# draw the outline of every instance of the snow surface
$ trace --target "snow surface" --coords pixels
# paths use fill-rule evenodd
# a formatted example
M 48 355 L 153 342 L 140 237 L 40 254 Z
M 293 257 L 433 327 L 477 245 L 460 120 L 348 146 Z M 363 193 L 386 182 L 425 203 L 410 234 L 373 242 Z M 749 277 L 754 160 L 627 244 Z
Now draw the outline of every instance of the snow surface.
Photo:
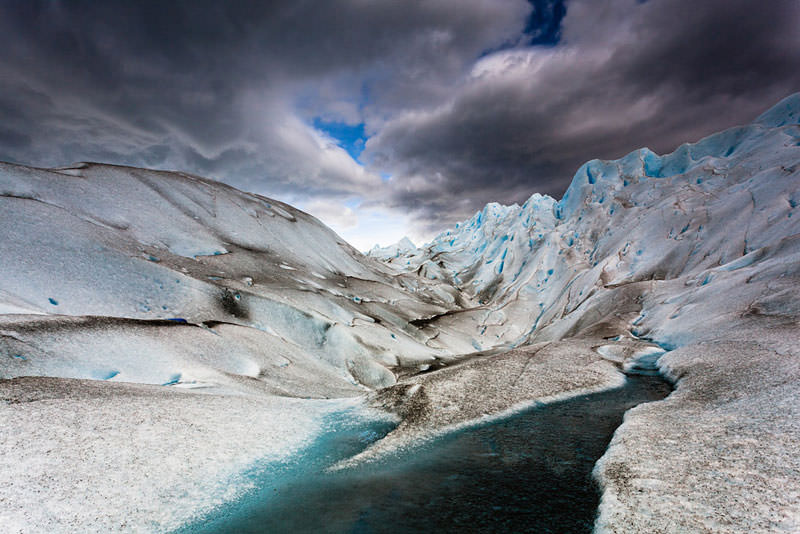
M 0 290 L 0 458 L 0 530 L 15 532 L 162 531 L 241 493 L 247 484 L 236 476 L 260 458 L 282 461 L 314 438 L 324 415 L 344 401 L 367 413 L 364 400 L 402 415 L 398 429 L 362 455 L 369 458 L 448 429 L 540 402 L 619 384 L 623 374 L 654 360 L 678 385 L 673 396 L 630 411 L 595 473 L 604 490 L 597 532 L 767 532 L 800 530 L 800 470 L 796 454 L 800 394 L 798 317 L 800 313 L 800 96 L 794 94 L 747 126 L 730 129 L 662 156 L 643 148 L 615 161 L 593 160 L 580 167 L 562 200 L 535 194 L 521 206 L 492 204 L 420 248 L 406 242 L 362 256 L 314 218 L 287 205 L 194 176 L 90 163 L 49 170 L 0 163 L 0 224 L 2 239 Z
M 433 361 L 442 350 L 425 346 L 425 337 L 405 328 L 410 320 L 451 309 L 458 291 L 442 289 L 419 279 L 393 273 L 381 264 L 369 261 L 312 217 L 282 203 L 189 175 L 96 164 L 81 164 L 65 169 L 45 170 L 0 163 L 0 225 L 3 229 L 3 275 L 0 279 L 0 313 L 128 318 L 142 321 L 169 320 L 208 326 L 181 332 L 196 339 L 195 346 L 207 347 L 208 328 L 224 323 L 262 331 L 257 349 L 327 364 L 326 376 L 334 372 L 343 385 L 384 386 L 395 382 L 387 366 L 397 365 L 397 354 L 410 361 Z M 162 385 L 165 373 L 191 377 L 193 358 L 214 366 L 211 356 L 166 349 L 162 342 L 154 351 L 144 351 L 139 359 L 123 355 L 105 363 L 119 368 L 118 380 Z M 26 350 L 30 357 L 0 369 L 0 376 L 8 378 L 27 374 L 97 379 L 97 363 L 56 364 L 65 355 L 43 354 L 35 344 Z M 220 361 L 222 371 L 251 377 L 265 371 L 248 349 L 242 348 L 237 356 L 244 369 Z M 116 329 L 137 328 L 132 342 L 137 345 L 147 325 L 116 322 Z M 77 329 L 62 332 L 70 344 L 88 343 L 85 335 Z M 130 367 L 152 367 L 143 374 Z M 97 353 L 95 360 L 106 360 L 106 355 Z M 244 336 L 258 335 L 241 328 Z
M 322 418 L 337 407 L 333 401 L 307 401 L 278 397 L 198 395 L 173 388 L 79 380 L 67 381 L 50 378 L 28 378 L 0 382 L 0 416 L 4 422 L 0 439 L 0 530 L 5 533 L 26 532 L 165 532 L 180 526 L 197 512 L 206 511 L 241 494 L 250 484 L 242 474 L 257 457 L 266 462 L 280 462 L 305 448 L 321 429 Z

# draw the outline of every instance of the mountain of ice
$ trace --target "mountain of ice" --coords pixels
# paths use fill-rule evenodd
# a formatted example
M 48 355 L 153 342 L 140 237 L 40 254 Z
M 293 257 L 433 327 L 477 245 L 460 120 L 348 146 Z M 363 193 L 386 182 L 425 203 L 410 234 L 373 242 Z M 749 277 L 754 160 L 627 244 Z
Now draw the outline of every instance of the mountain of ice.
M 325 418 L 368 402 L 392 409 L 403 418 L 395 432 L 365 452 L 370 454 L 535 401 L 552 400 L 621 383 L 624 371 L 642 358 L 654 359 L 677 388 L 666 400 L 630 410 L 595 473 L 604 491 L 597 532 L 767 532 L 800 530 L 799 479 L 800 400 L 800 96 L 786 98 L 749 125 L 726 130 L 661 156 L 643 148 L 615 161 L 593 160 L 581 166 L 561 201 L 534 193 L 522 206 L 492 204 L 419 248 L 408 240 L 361 255 L 313 217 L 279 202 L 187 174 L 87 163 L 52 170 L 0 164 L 0 458 L 0 530 L 27 532 L 164 531 L 237 495 L 247 486 L 238 475 L 257 459 L 285 460 L 323 431 Z M 45 494 L 52 497 L 40 507 L 28 505 Z
M 396 243 L 388 246 L 382 247 L 376 244 L 367 254 L 368 255 L 375 258 L 386 261 L 399 256 L 417 248 L 411 240 L 406 236 Z
M 683 279 L 692 292 L 712 292 L 739 276 L 739 269 L 783 261 L 790 273 L 797 256 L 795 236 L 800 229 L 795 210 L 798 204 L 798 162 L 800 158 L 800 95 L 792 95 L 761 116 L 751 125 L 729 129 L 660 157 L 645 147 L 615 161 L 593 160 L 581 166 L 561 201 L 535 194 L 521 206 L 490 204 L 470 218 L 437 236 L 431 243 L 386 260 L 390 266 L 433 280 L 445 280 L 478 302 L 478 307 L 458 314 L 457 327 L 477 340 L 483 348 L 510 346 L 565 336 L 587 318 L 587 310 L 617 288 L 626 284 Z M 670 322 L 651 326 L 664 331 L 660 341 L 675 347 L 691 337 L 692 321 L 678 305 L 669 311 Z M 636 324 L 642 332 L 650 330 L 648 317 L 656 311 L 644 309 Z M 454 323 L 452 313 L 434 320 L 437 325 Z
M 487 301 L 492 300 L 508 278 L 518 276 L 527 256 L 533 251 L 541 247 L 544 234 L 552 230 L 556 221 L 553 215 L 555 200 L 550 197 L 535 194 L 522 205 L 503 206 L 496 203 L 489 204 L 470 219 L 439 235 L 430 243 L 421 248 L 412 247 L 393 250 L 394 254 L 385 254 L 382 250 L 372 249 L 368 254 L 402 270 L 413 271 L 428 279 L 444 281 L 456 285 L 463 291 Z

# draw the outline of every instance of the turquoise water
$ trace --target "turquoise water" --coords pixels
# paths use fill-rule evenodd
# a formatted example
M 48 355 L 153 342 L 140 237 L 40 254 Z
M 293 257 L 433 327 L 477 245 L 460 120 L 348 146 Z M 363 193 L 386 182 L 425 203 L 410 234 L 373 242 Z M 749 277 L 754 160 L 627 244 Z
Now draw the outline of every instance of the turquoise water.
M 279 533 L 518 532 L 554 533 L 591 532 L 600 495 L 591 477 L 592 468 L 606 448 L 625 411 L 638 404 L 663 398 L 671 389 L 659 376 L 629 375 L 623 387 L 530 409 L 501 420 L 456 432 L 382 462 L 326 474 L 323 468 L 360 450 L 390 430 L 390 425 L 361 423 L 337 429 L 324 436 L 293 465 L 254 474 L 259 480 L 260 489 L 211 518 L 186 527 L 185 533 Z

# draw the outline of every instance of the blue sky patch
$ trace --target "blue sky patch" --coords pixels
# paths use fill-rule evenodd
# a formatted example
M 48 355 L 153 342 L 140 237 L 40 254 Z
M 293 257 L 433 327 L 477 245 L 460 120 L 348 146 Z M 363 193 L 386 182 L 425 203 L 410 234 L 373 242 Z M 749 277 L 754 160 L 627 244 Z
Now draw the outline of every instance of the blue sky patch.
M 526 20 L 522 40 L 514 39 L 506 42 L 497 47 L 485 50 L 478 57 L 484 57 L 496 52 L 516 47 L 520 45 L 529 46 L 555 46 L 561 41 L 561 25 L 567 11 L 566 0 L 527 0 L 532 9 Z
M 367 139 L 365 132 L 365 123 L 360 123 L 356 125 L 352 125 L 341 122 L 330 122 L 315 118 L 313 122 L 314 128 L 323 132 L 335 140 L 340 147 L 347 151 L 354 160 L 358 160 L 364 149 L 364 145 Z
M 552 46 L 557 44 L 561 38 L 561 24 L 563 19 L 567 12 L 565 0 L 528 0 L 533 9 L 526 22 L 524 33 L 528 36 L 527 45 L 539 45 Z

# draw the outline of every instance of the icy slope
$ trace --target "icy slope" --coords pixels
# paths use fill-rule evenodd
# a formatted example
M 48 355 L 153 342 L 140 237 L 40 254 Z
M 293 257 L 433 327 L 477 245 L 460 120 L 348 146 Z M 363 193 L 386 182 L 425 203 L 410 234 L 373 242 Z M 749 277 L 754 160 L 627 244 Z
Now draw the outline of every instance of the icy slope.
M 426 338 L 407 326 L 410 320 L 458 307 L 459 297 L 455 289 L 397 274 L 358 253 L 316 219 L 285 204 L 190 175 L 97 164 L 81 164 L 68 168 L 47 170 L 0 163 L 0 224 L 3 248 L 0 284 L 0 313 L 12 314 L 2 318 L 0 349 L 5 359 L 0 371 L 2 378 L 27 375 L 83 378 L 189 386 L 231 386 L 230 374 L 277 384 L 318 376 L 307 384 L 318 393 L 328 385 L 333 390 L 392 384 L 395 376 L 386 368 L 409 362 L 431 362 L 441 351 L 425 347 Z M 52 315 L 84 316 L 82 322 L 53 319 Z M 217 344 L 230 348 L 222 358 Z M 167 319 L 177 325 L 153 322 Z
M 560 338 L 585 317 L 591 302 L 615 287 L 640 281 L 684 279 L 688 292 L 710 295 L 736 271 L 756 263 L 785 262 L 790 270 L 797 260 L 793 236 L 800 231 L 798 216 L 800 173 L 800 96 L 794 94 L 747 126 L 734 128 L 681 147 L 672 153 L 660 157 L 644 147 L 616 161 L 593 160 L 581 166 L 561 201 L 535 194 L 522 206 L 489 204 L 472 218 L 439 235 L 431 243 L 388 260 L 389 264 L 404 271 L 415 271 L 429 279 L 450 281 L 480 302 L 478 309 L 431 320 L 430 327 L 455 323 L 482 348 L 519 345 L 529 341 Z M 673 345 L 682 341 L 676 332 L 662 340 Z M 671 321 L 681 318 L 681 310 L 670 310 Z M 645 321 L 647 310 L 637 323 Z

